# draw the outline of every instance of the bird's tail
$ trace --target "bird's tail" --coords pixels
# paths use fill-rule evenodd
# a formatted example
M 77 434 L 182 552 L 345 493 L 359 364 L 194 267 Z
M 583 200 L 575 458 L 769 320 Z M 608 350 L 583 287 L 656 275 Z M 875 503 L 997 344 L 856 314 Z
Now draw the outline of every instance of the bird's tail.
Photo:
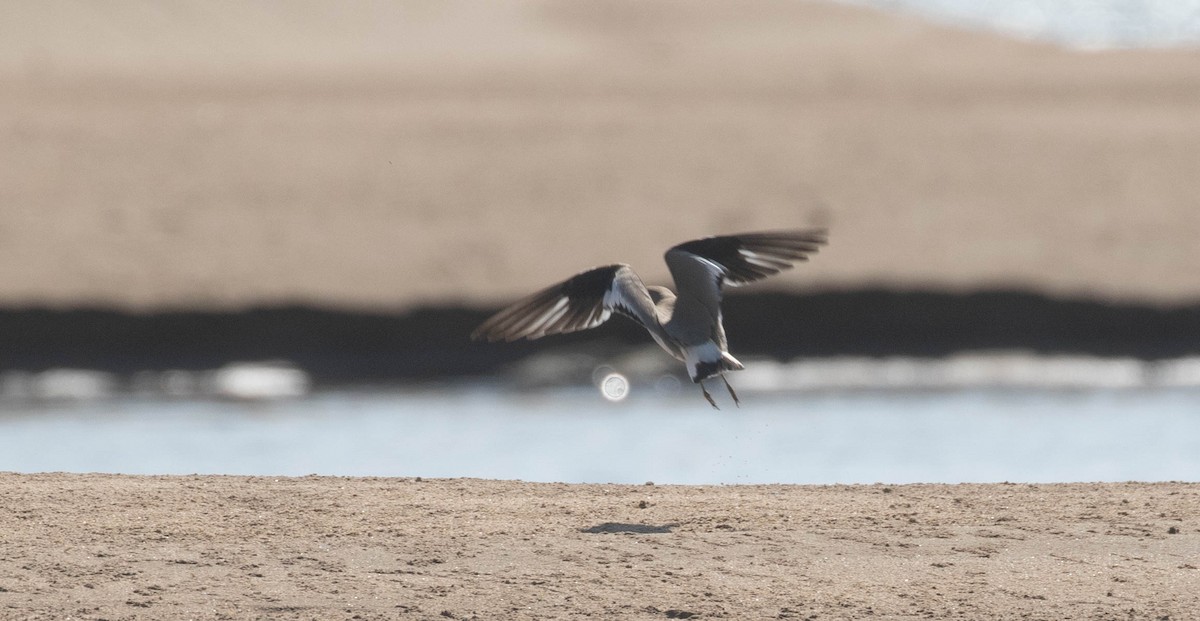
M 695 384 L 703 380 L 720 374 L 725 371 L 743 370 L 743 364 L 727 352 L 721 350 L 713 343 L 708 343 L 702 346 L 685 350 L 685 362 L 691 379 Z

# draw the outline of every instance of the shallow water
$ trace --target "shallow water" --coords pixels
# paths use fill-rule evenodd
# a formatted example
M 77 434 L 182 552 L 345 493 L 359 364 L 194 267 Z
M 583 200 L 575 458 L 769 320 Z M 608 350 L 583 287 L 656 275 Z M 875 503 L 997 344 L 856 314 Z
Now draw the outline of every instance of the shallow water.
M 841 0 L 847 3 L 916 14 L 954 25 L 986 29 L 1013 36 L 1049 41 L 1077 48 L 1096 49 L 1119 47 L 1151 47 L 1194 46 L 1200 43 L 1200 0 Z
M 1193 389 L 1055 391 L 976 390 L 915 392 L 744 393 L 744 408 L 714 411 L 697 395 L 638 394 L 611 404 L 593 390 L 565 389 L 527 394 L 476 387 L 443 390 L 323 392 L 301 399 L 262 403 L 154 400 L 129 398 L 56 405 L 7 405 L 0 412 L 0 470 L 26 472 L 53 471 L 158 474 L 209 473 L 213 474 L 474 477 L 538 481 L 713 484 L 722 483 L 1016 482 L 1200 480 L 1200 391 Z

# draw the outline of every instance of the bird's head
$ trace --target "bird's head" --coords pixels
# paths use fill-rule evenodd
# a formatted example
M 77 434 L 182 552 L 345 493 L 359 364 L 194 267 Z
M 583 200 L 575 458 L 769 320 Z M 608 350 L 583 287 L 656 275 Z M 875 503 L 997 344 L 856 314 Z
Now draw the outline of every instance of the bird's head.
M 657 306 L 661 306 L 664 301 L 673 301 L 676 296 L 670 289 L 660 286 L 648 286 L 647 289 L 653 303 Z

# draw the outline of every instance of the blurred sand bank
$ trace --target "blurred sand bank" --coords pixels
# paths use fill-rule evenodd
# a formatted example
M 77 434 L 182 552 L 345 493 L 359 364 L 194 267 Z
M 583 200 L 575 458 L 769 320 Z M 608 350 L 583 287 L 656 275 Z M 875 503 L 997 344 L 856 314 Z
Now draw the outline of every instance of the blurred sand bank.
M 687 2 L 303 3 L 264 0 L 239 3 L 66 2 L 9 3 L 0 33 L 0 305 L 229 308 L 286 303 L 397 310 L 430 303 L 495 304 L 592 265 L 629 261 L 651 282 L 666 279 L 662 249 L 695 236 L 758 228 L 829 225 L 833 243 L 810 264 L 772 284 L 779 289 L 926 288 L 959 291 L 998 287 L 1153 303 L 1200 299 L 1200 208 L 1200 51 L 1122 51 L 1086 53 L 937 26 L 909 17 L 819 2 Z

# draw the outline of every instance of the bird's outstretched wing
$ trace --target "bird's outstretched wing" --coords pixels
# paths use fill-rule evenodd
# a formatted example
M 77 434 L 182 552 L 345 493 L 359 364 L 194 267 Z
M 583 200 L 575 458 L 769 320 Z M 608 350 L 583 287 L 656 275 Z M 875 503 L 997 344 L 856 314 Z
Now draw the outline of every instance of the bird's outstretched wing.
M 615 312 L 628 316 L 644 326 L 656 321 L 654 306 L 644 284 L 628 265 L 616 264 L 591 269 L 527 297 L 502 310 L 485 321 L 471 334 L 472 339 L 494 341 L 511 341 L 524 338 L 535 339 L 552 334 L 568 333 L 600 326 Z
M 760 232 L 702 238 L 677 245 L 666 251 L 665 259 L 677 287 L 679 298 L 676 307 L 676 314 L 702 313 L 713 319 L 719 319 L 722 286 L 737 286 L 756 281 L 792 267 L 794 263 L 805 260 L 827 242 L 827 232 L 823 229 L 807 229 Z M 700 321 L 688 319 L 698 326 Z
M 680 288 L 684 285 L 678 282 L 676 265 L 685 265 L 699 261 L 723 285 L 738 286 L 758 280 L 792 267 L 795 262 L 806 261 L 809 255 L 817 252 L 819 247 L 827 243 L 827 232 L 823 229 L 763 232 L 701 238 L 680 244 L 668 250 L 666 260 Z

